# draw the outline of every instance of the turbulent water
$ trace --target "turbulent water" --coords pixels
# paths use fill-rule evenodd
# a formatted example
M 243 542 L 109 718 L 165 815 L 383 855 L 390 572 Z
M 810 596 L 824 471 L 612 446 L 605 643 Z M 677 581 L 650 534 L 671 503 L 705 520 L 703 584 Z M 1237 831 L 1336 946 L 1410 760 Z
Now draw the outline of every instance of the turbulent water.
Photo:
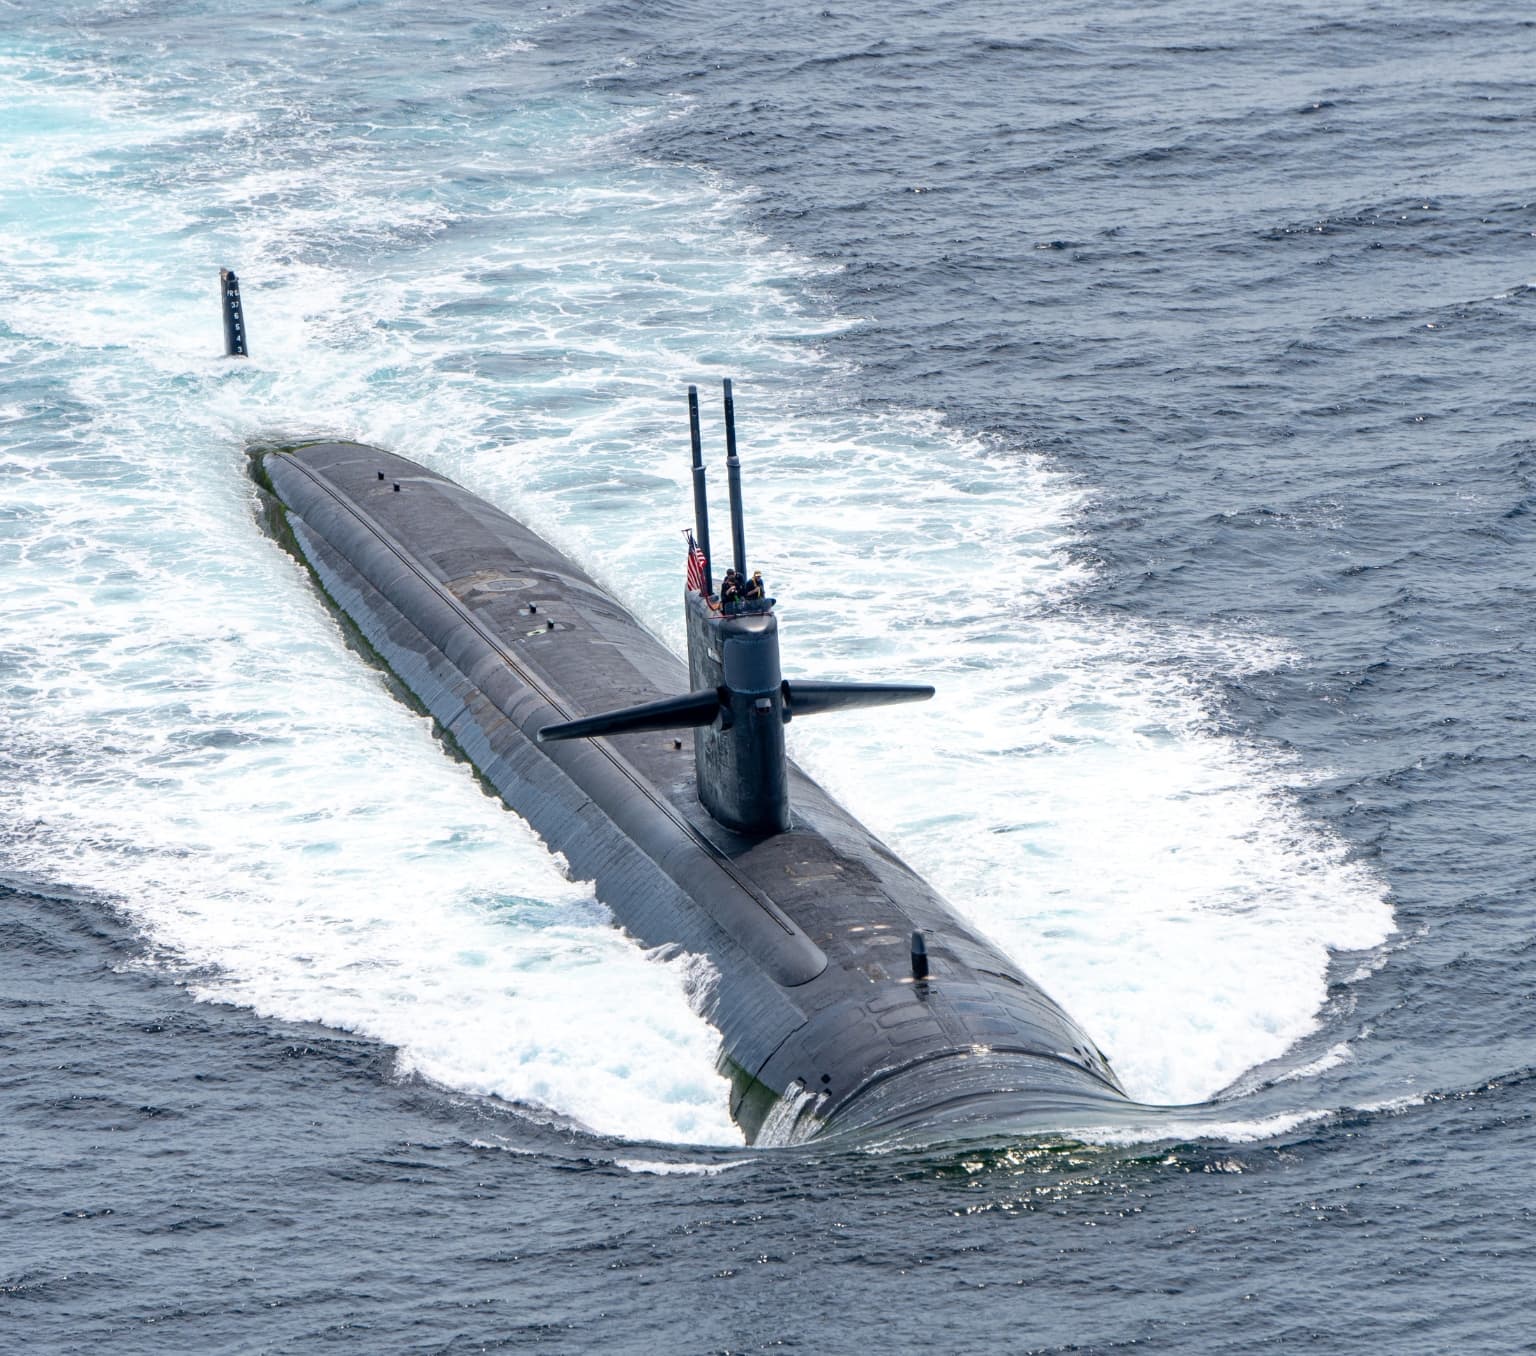
M 367 1351 L 1517 1351 L 1533 1314 L 1532 707 L 1536 173 L 1529 152 L 1536 26 L 1511 6 L 1166 4 L 654 5 L 125 0 L 0 5 L 0 1328 L 17 1351 Z M 715 387 L 736 378 L 753 556 L 780 598 L 789 673 L 935 682 L 927 707 L 793 728 L 793 753 L 1083 1022 L 1140 1100 L 1207 1105 L 1118 1137 L 752 1152 L 729 1120 L 695 957 L 644 953 L 353 650 L 297 565 L 258 530 L 247 448 L 315 435 L 366 439 L 427 462 L 539 528 L 680 649 L 687 381 L 704 388 L 711 460 L 722 461 Z M 252 359 L 221 358 L 217 268 L 242 275 Z

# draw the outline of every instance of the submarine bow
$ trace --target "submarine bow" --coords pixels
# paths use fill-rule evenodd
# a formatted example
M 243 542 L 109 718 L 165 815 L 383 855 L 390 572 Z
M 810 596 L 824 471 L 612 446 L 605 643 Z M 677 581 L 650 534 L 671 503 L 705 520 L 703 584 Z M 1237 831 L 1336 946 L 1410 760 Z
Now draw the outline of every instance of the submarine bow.
M 1104 1056 L 1073 1020 L 1000 950 L 958 917 L 934 890 L 785 755 L 783 729 L 790 718 L 931 696 L 922 685 L 829 683 L 783 677 L 773 601 L 716 598 L 710 573 L 685 594 L 690 663 L 681 662 L 574 563 L 521 523 L 424 466 L 363 443 L 324 442 L 259 455 L 256 465 L 271 528 L 311 570 L 326 594 L 494 789 L 607 904 L 620 924 L 646 946 L 675 946 L 707 957 L 715 973 L 702 1010 L 721 1035 L 721 1065 L 732 1077 L 731 1111 L 750 1141 L 777 1145 L 834 1128 L 864 1131 L 941 1122 L 1045 1131 L 1090 1123 L 1130 1104 Z M 746 578 L 737 470 L 731 466 L 733 544 L 740 578 Z M 708 543 L 697 435 L 694 476 L 701 545 Z

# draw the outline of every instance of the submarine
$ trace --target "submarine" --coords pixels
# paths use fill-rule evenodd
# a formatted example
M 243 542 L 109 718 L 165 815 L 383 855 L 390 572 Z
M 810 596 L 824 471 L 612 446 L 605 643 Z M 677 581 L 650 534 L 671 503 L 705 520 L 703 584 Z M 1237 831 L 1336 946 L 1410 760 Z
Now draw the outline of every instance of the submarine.
M 252 465 L 266 528 L 307 567 L 326 596 L 483 779 L 606 904 L 619 925 L 646 947 L 680 949 L 707 958 L 711 979 L 695 1002 L 720 1036 L 719 1067 L 730 1079 L 730 1111 L 748 1142 L 768 1148 L 834 1135 L 1046 1133 L 1108 1123 L 1135 1109 L 1101 1050 L 1045 991 L 786 755 L 785 732 L 791 721 L 931 698 L 930 685 L 807 680 L 782 673 L 776 599 L 715 586 L 697 388 L 688 387 L 694 519 L 681 576 L 688 656 L 685 664 L 574 562 L 526 526 L 446 477 L 391 451 L 343 440 L 252 450 Z M 736 581 L 750 581 L 733 390 L 723 384 L 731 566 Z

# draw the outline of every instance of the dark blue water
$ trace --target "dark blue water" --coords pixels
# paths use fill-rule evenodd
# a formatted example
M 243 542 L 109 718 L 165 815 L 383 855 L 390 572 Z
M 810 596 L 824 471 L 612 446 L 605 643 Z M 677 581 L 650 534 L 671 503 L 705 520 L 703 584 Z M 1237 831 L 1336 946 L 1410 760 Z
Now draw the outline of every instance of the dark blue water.
M 1005 8 L 974 1 L 925 7 L 579 5 L 509 18 L 488 5 L 380 14 L 344 3 L 222 17 L 194 2 L 10 13 L 7 79 L 102 84 L 138 109 L 236 108 L 247 64 L 261 94 L 242 135 L 295 166 L 334 163 L 390 218 L 366 229 L 319 212 L 253 263 L 295 268 L 337 257 L 376 286 L 420 286 L 411 251 L 492 228 L 461 207 L 466 193 L 560 192 L 559 162 L 535 176 L 454 151 L 489 123 L 557 121 L 578 105 L 597 133 L 643 109 L 620 143 L 639 174 L 691 173 L 723 188 L 767 243 L 815 264 L 796 285 L 800 316 L 858 317 L 806 337 L 759 320 L 753 333 L 842 374 L 806 382 L 871 422 L 927 409 L 1006 456 L 1038 453 L 1078 489 L 1071 551 L 1092 570 L 1060 608 L 1087 623 L 1126 621 L 1167 639 L 1145 665 L 1198 676 L 1212 735 L 1293 760 L 1295 803 L 1389 889 L 1397 931 L 1386 944 L 1334 958 L 1312 1031 L 1226 1089 L 1233 1136 L 1118 1146 L 1018 1142 L 881 1153 L 805 1149 L 775 1154 L 627 1141 L 422 1072 L 390 1042 L 286 1017 L 277 999 L 211 1002 L 195 956 L 166 957 L 138 899 L 155 884 L 123 845 L 120 895 L 73 857 L 40 864 L 26 844 L 46 837 L 56 715 L 6 671 L 14 728 L 7 775 L 38 786 L 8 802 L 0 923 L 0 1346 L 19 1351 L 580 1351 L 1505 1352 L 1533 1349 L 1533 867 L 1532 619 L 1536 192 L 1529 146 L 1536 26 L 1505 6 L 1388 3 L 1249 11 L 1226 3 Z M 33 446 L 81 456 L 69 433 L 103 399 L 53 312 L 0 314 L 13 358 L 49 396 L 10 395 Z M 67 199 L 45 223 L 7 235 L 8 270 L 102 267 L 99 237 L 69 234 Z M 93 170 L 148 204 L 156 182 L 187 213 L 187 171 L 146 168 L 106 140 Z M 210 169 L 206 207 L 164 229 L 236 242 L 249 202 L 222 200 Z M 711 333 L 704 302 L 674 290 L 666 307 L 637 292 L 638 328 Z M 474 378 L 512 381 L 563 352 L 555 330 L 548 353 L 514 337 Z M 530 219 L 573 268 L 595 245 L 590 218 L 561 207 L 564 235 Z M 1242 668 L 1216 662 L 1187 636 L 1220 637 L 1282 656 Z M 238 136 L 187 125 L 187 154 L 240 155 Z M 538 418 L 582 428 L 580 373 Z M 797 383 L 779 349 L 761 348 L 761 380 Z M 169 817 L 183 811 L 146 776 L 132 792 Z M 294 207 L 275 169 L 272 211 Z M 1005 588 L 975 560 L 975 589 Z M 312 126 L 317 105 L 346 132 Z

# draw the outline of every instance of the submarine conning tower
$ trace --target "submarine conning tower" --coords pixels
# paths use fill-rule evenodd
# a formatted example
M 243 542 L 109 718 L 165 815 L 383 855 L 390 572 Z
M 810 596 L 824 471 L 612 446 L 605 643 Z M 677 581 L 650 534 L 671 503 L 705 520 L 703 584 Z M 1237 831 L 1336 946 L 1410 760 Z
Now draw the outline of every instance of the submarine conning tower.
M 716 690 L 720 704 L 719 718 L 695 731 L 695 767 L 699 798 L 715 820 L 742 833 L 767 834 L 787 831 L 791 826 L 784 724 L 789 717 L 780 665 L 777 618 L 770 609 L 740 616 L 718 616 L 706 595 L 692 592 L 686 601 L 690 672 L 693 688 Z
M 695 522 L 688 539 L 688 567 L 684 601 L 691 691 L 682 696 L 542 728 L 539 741 L 604 736 L 628 732 L 693 727 L 697 797 L 715 820 L 738 833 L 763 837 L 788 831 L 793 826 L 784 728 L 794 717 L 835 710 L 925 700 L 934 695 L 934 687 L 922 684 L 787 680 L 782 676 L 775 599 L 752 587 L 753 573 L 748 570 L 732 382 L 723 382 L 732 565 L 715 594 L 697 387 L 688 387 Z

